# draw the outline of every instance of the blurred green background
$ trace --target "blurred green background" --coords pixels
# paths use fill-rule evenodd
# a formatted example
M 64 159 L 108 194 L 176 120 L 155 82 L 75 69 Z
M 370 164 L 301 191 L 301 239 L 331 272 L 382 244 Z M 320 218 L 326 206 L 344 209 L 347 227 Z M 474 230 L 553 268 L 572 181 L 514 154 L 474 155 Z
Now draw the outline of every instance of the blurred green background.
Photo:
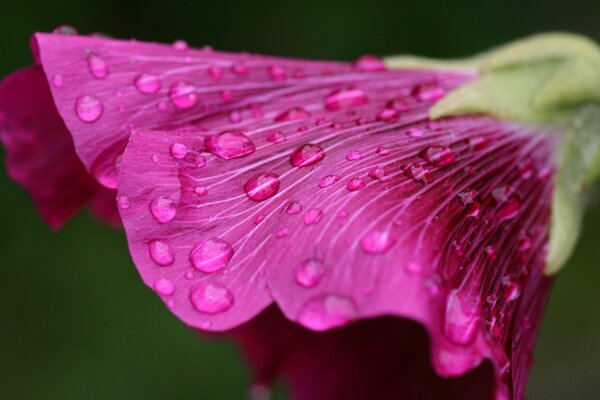
M 28 197 L 0 169 L 0 399 L 246 399 L 247 372 L 235 349 L 227 343 L 200 341 L 166 310 L 154 294 L 143 286 L 131 263 L 122 232 L 105 227 L 83 213 L 57 233 L 50 230 L 41 221 Z M 33 30 L 47 31 L 67 22 L 85 33 L 100 31 L 119 37 L 170 42 L 181 37 L 197 47 L 208 43 L 220 50 L 241 50 L 291 56 L 350 60 L 366 52 L 378 54 L 413 53 L 437 57 L 464 56 L 534 32 L 552 30 L 578 31 L 600 40 L 600 0 L 447 1 L 443 2 L 363 1 L 350 2 L 327 0 L 305 2 L 265 1 L 196 1 L 186 6 L 162 1 L 19 1 L 5 0 L 0 7 L 0 77 L 30 62 L 28 39 Z M 600 207 L 593 208 L 587 215 L 583 237 L 571 262 L 558 278 L 539 340 L 529 388 L 529 400 L 600 399 L 600 248 Z M 286 398 L 281 388 L 275 398 Z

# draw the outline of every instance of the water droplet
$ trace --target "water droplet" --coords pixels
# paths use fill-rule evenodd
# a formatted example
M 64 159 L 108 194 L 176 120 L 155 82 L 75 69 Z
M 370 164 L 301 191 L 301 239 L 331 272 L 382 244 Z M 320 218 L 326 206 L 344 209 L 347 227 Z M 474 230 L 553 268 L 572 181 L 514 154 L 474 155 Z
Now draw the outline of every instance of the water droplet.
M 328 175 L 321 179 L 319 183 L 319 187 L 322 188 L 326 188 L 333 185 L 341 179 L 341 177 L 336 175 Z
M 468 189 L 464 191 L 457 194 L 465 207 L 466 211 L 466 215 L 470 217 L 476 217 L 480 214 L 482 207 L 482 203 L 480 198 L 476 190 Z
M 174 106 L 180 109 L 188 109 L 194 106 L 198 100 L 195 87 L 185 82 L 180 82 L 175 83 L 171 85 L 169 93 L 169 97 Z
M 484 250 L 487 255 L 492 261 L 496 259 L 497 257 L 497 255 L 495 247 L 492 245 L 487 245 Z
M 188 49 L 188 47 L 189 47 L 187 42 L 183 40 L 176 40 L 173 44 L 173 48 L 178 51 L 183 51 Z
M 325 153 L 321 147 L 315 144 L 308 143 L 299 147 L 291 154 L 290 159 L 293 166 L 300 167 L 306 167 L 311 166 L 319 162 L 324 159 Z
M 299 214 L 302 210 L 302 206 L 299 202 L 295 201 L 291 201 L 293 202 L 288 203 L 285 210 L 286 210 L 286 213 L 290 215 L 294 215 Z
M 471 343 L 475 338 L 477 334 L 479 326 L 478 307 L 477 299 L 467 295 L 456 289 L 449 293 L 446 303 L 444 331 L 447 338 L 454 343 L 460 345 L 465 345 Z
M 388 149 L 384 147 L 379 147 L 376 149 L 376 153 L 381 156 L 386 156 L 392 153 L 391 152 L 389 149 Z
M 176 159 L 180 160 L 185 158 L 187 154 L 187 149 L 185 145 L 180 143 L 172 143 L 169 148 L 171 156 Z
M 311 115 L 310 112 L 300 107 L 293 107 L 289 109 L 278 115 L 275 119 L 276 122 L 281 122 L 298 120 L 307 118 Z
M 200 155 L 196 155 L 195 159 L 195 163 L 196 167 L 200 168 L 205 166 L 206 164 L 206 159 L 205 157 Z
M 155 75 L 146 73 L 142 73 L 136 77 L 134 81 L 134 85 L 138 91 L 144 94 L 151 94 L 155 93 L 159 90 L 161 86 L 161 82 L 159 78 Z
M 190 261 L 193 267 L 203 272 L 210 273 L 220 270 L 228 264 L 234 254 L 232 246 L 227 242 L 219 238 L 211 237 L 211 238 L 196 244 L 190 252 Z
M 265 200 L 274 196 L 278 191 L 280 187 L 280 181 L 278 175 L 271 173 L 262 173 L 254 176 L 247 181 L 244 186 L 244 190 L 249 198 L 257 202 Z
M 443 87 L 436 83 L 432 83 L 430 84 L 419 85 L 415 87 L 412 93 L 415 97 L 422 101 L 434 102 L 445 96 L 446 91 Z
M 404 167 L 403 170 L 406 176 L 410 178 L 415 182 L 420 183 L 427 184 L 433 182 L 433 178 L 431 172 L 423 167 L 419 165 L 413 164 Z
M 391 236 L 389 231 L 373 229 L 363 236 L 361 240 L 361 245 L 363 249 L 366 253 L 373 254 L 382 254 L 390 250 L 392 246 L 396 243 L 396 239 Z
M 243 131 L 235 130 L 230 130 L 219 133 L 215 135 L 207 136 L 204 141 L 206 147 L 208 151 L 222 159 L 231 159 L 243 157 L 253 153 L 256 149 L 254 144 Z
M 150 205 L 150 209 L 152 214 L 156 220 L 160 223 L 168 223 L 172 221 L 175 217 L 177 210 L 175 202 L 170 198 L 166 196 L 158 196 L 153 199 Z
M 531 237 L 526 234 L 522 234 L 524 235 L 519 239 L 518 245 L 518 249 L 520 252 L 524 252 L 530 249 L 532 245 L 532 241 Z
M 157 265 L 162 266 L 168 266 L 174 264 L 174 254 L 171 248 L 167 242 L 159 240 L 152 240 L 149 245 L 149 252 L 152 259 Z
M 520 198 L 516 195 L 512 195 L 506 201 L 502 203 L 496 214 L 496 215 L 500 221 L 509 220 L 517 216 L 521 210 L 522 205 Z
M 78 32 L 76 28 L 72 26 L 68 25 L 61 25 L 56 28 L 53 31 L 54 34 L 67 35 L 78 35 Z
M 117 204 L 121 209 L 126 210 L 130 208 L 130 203 L 127 197 L 125 196 L 118 196 L 117 199 Z
M 152 162 L 156 164 L 159 162 L 159 158 L 158 155 L 154 154 L 152 154 L 151 159 Z
M 108 76 L 109 72 L 107 63 L 104 59 L 94 54 L 90 54 L 87 58 L 88 68 L 90 72 L 95 78 L 100 79 L 104 79 Z
M 356 317 L 357 312 L 356 307 L 351 299 L 343 296 L 333 294 L 312 298 L 302 306 L 298 315 L 298 322 L 302 325 L 314 331 L 323 331 L 348 324 Z
M 257 214 L 254 219 L 254 223 L 257 225 L 261 223 L 266 217 L 264 214 Z
M 158 111 L 164 112 L 168 109 L 168 105 L 167 102 L 163 101 L 162 101 L 157 104 Z
M 154 282 L 153 286 L 157 293 L 164 296 L 168 296 L 172 295 L 175 291 L 175 286 L 171 280 L 165 278 L 161 278 Z
M 208 193 L 208 191 L 205 186 L 197 186 L 194 188 L 194 192 L 197 196 L 202 197 L 207 195 Z
M 193 271 L 189 271 L 185 272 L 184 276 L 186 280 L 193 280 L 195 277 L 195 275 Z
M 319 209 L 315 208 L 312 208 L 305 213 L 303 217 L 303 220 L 306 225 L 312 225 L 317 223 L 321 220 L 323 215 L 323 211 Z
M 280 66 L 276 65 L 273 65 L 268 68 L 268 73 L 272 80 L 275 81 L 279 81 L 277 82 L 283 81 L 287 79 L 287 74 L 284 68 Z
M 377 114 L 376 117 L 377 121 L 386 122 L 396 122 L 398 121 L 400 117 L 400 113 L 398 110 L 386 107 Z
M 77 98 L 75 105 L 75 110 L 77 115 L 82 121 L 87 122 L 93 122 L 97 120 L 101 115 L 103 111 L 103 106 L 99 99 L 93 96 L 88 95 L 84 95 Z
M 349 161 L 353 161 L 360 160 L 362 157 L 362 153 L 358 150 L 350 150 L 352 151 L 348 151 L 346 155 L 346 159 Z
M 231 68 L 232 72 L 237 75 L 240 76 L 245 76 L 249 73 L 249 69 L 248 66 L 242 63 L 237 63 L 239 64 L 234 64 Z
M 419 154 L 423 159 L 429 162 L 438 167 L 444 167 L 454 163 L 455 159 L 455 154 L 452 150 L 447 147 L 443 146 L 434 145 L 426 148 Z
M 234 298 L 231 292 L 224 285 L 214 282 L 212 283 L 204 282 L 192 288 L 190 292 L 190 300 L 197 311 L 208 314 L 215 314 L 223 312 L 231 308 L 234 303 Z
M 325 273 L 325 266 L 321 261 L 313 259 L 309 259 L 301 263 L 297 268 L 295 278 L 297 283 L 302 286 L 308 288 L 316 286 L 321 280 Z
M 521 288 L 519 284 L 508 279 L 508 280 L 504 281 L 503 283 L 504 287 L 503 294 L 504 299 L 506 302 L 510 302 L 514 301 L 520 297 L 521 293 Z
M 411 261 L 407 263 L 406 268 L 408 272 L 412 275 L 419 275 L 423 272 L 423 268 L 420 262 Z
M 52 79 L 52 82 L 55 87 L 60 87 L 64 83 L 64 79 L 62 75 L 58 74 L 55 74 Z
M 285 227 L 277 229 L 276 233 L 276 237 L 279 238 L 283 238 L 288 236 L 290 231 L 289 232 L 289 228 Z
M 360 57 L 355 61 L 355 68 L 359 71 L 367 72 L 384 71 L 387 69 L 385 64 L 383 60 L 379 57 L 374 55 L 367 54 Z
M 222 80 L 224 76 L 224 72 L 221 68 L 214 66 L 213 66 L 209 68 L 208 72 L 211 77 L 215 80 L 217 81 Z
M 368 174 L 372 179 L 378 180 L 382 182 L 388 181 L 390 178 L 387 171 L 383 168 L 378 166 L 376 166 L 369 171 Z
M 272 143 L 280 143 L 286 140 L 286 136 L 280 131 L 272 131 L 268 133 L 266 137 L 267 141 L 271 142 Z
M 359 89 L 353 88 L 343 89 L 335 90 L 325 98 L 325 108 L 332 111 L 334 110 L 338 110 L 342 108 L 348 108 L 362 105 L 367 103 L 368 101 L 367 97 L 363 91 Z
M 415 138 L 421 137 L 423 136 L 423 132 L 421 129 L 415 128 L 410 128 L 406 131 L 406 135 L 410 137 Z
M 358 178 L 353 178 L 348 181 L 346 186 L 349 191 L 356 191 L 361 189 L 365 187 L 367 185 L 366 184 L 362 179 Z

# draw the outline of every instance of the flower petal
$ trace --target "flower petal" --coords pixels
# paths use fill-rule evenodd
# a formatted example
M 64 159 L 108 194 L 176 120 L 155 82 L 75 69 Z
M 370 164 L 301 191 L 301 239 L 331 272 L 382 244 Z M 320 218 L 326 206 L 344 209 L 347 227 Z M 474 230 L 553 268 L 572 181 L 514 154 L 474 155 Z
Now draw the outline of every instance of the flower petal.
M 87 202 L 93 202 L 93 211 L 102 218 L 115 223 L 119 220 L 114 202 L 114 194 L 107 196 L 104 189 L 88 174 L 74 151 L 72 138 L 56 110 L 42 69 L 37 65 L 17 71 L 0 82 L 0 139 L 7 152 L 6 164 L 9 175 L 29 193 L 43 217 L 53 228 L 59 228 Z

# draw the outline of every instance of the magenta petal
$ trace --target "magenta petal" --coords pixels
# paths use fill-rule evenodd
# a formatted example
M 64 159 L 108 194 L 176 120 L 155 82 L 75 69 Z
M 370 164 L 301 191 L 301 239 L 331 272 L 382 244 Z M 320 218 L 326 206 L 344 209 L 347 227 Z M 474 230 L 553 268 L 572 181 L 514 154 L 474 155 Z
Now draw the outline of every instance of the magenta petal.
M 0 84 L 0 139 L 7 152 L 6 164 L 9 175 L 29 193 L 43 217 L 54 228 L 60 227 L 85 204 L 90 200 L 95 214 L 114 223 L 118 223 L 113 190 L 108 194 L 87 172 L 74 151 L 72 139 L 57 111 L 41 67 L 33 66 L 18 71 L 7 77 Z
M 48 78 L 58 110 L 73 137 L 77 152 L 87 169 L 107 188 L 116 188 L 120 158 L 132 128 L 146 128 L 153 129 L 183 126 L 192 122 L 202 120 L 217 113 L 225 116 L 242 105 L 256 112 L 251 103 L 269 101 L 269 92 L 292 90 L 298 83 L 307 79 L 352 69 L 351 64 L 330 62 L 313 62 L 240 54 L 222 53 L 208 49 L 198 50 L 177 46 L 71 35 L 35 34 L 32 46 Z M 286 73 L 273 79 L 272 66 Z M 233 121 L 244 117 L 244 112 L 238 112 L 231 115 Z

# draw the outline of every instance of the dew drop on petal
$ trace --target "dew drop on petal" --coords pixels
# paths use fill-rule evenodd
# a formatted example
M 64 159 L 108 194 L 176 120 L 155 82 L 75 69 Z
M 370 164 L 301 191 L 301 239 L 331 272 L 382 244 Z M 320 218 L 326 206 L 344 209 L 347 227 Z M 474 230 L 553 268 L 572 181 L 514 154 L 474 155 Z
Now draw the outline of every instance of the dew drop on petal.
M 303 145 L 294 150 L 290 157 L 290 160 L 293 166 L 298 167 L 306 167 L 311 166 L 319 162 L 324 159 L 325 153 L 321 147 L 315 144 L 308 143 L 308 144 Z
M 458 195 L 461 201 L 465 207 L 466 215 L 470 217 L 475 217 L 479 216 L 482 208 L 482 203 L 477 191 L 471 189 L 467 189 L 459 193 Z
M 436 83 L 432 83 L 430 84 L 426 84 L 415 87 L 412 93 L 415 97 L 422 101 L 426 101 L 433 102 L 438 100 L 444 96 L 446 92 L 443 87 Z
M 242 63 L 237 63 L 239 64 L 234 64 L 231 68 L 232 72 L 237 75 L 240 76 L 245 76 L 249 73 L 249 69 L 248 66 Z
M 87 58 L 88 68 L 91 74 L 97 79 L 104 79 L 108 76 L 109 72 L 107 63 L 104 59 L 94 54 L 90 54 Z
M 319 183 L 319 187 L 322 188 L 326 188 L 331 186 L 337 182 L 341 179 L 341 177 L 336 175 L 328 175 L 324 177 L 323 177 Z
M 423 167 L 415 164 L 411 164 L 404 167 L 403 170 L 405 175 L 413 180 L 414 182 L 426 184 L 433 182 L 433 178 L 431 172 Z
M 518 249 L 520 252 L 524 252 L 530 249 L 532 245 L 532 241 L 531 237 L 525 234 L 519 240 L 518 245 Z
M 230 130 L 206 137 L 204 143 L 208 151 L 220 158 L 225 159 L 232 159 L 244 157 L 252 153 L 257 149 L 252 141 L 243 131 L 237 130 Z
M 189 49 L 187 48 L 189 47 L 187 42 L 183 40 L 177 40 L 173 43 L 173 47 L 175 50 L 182 51 Z
M 287 74 L 284 68 L 278 65 L 273 65 L 268 68 L 268 73 L 272 80 L 278 82 L 283 81 L 287 79 Z
M 323 331 L 348 324 L 357 316 L 357 308 L 352 300 L 344 296 L 333 294 L 326 295 L 314 298 L 305 303 L 301 308 L 298 315 L 298 322 L 302 325 L 314 331 Z
M 228 242 L 216 237 L 212 237 L 208 239 L 196 244 L 192 249 L 190 253 L 190 261 L 193 267 L 201 271 L 208 273 L 214 272 L 223 269 L 229 262 L 233 255 L 233 248 Z
M 170 153 L 173 158 L 178 159 L 180 160 L 185 158 L 187 154 L 187 149 L 185 145 L 180 143 L 172 143 L 169 148 Z
M 364 235 L 361 240 L 361 246 L 366 253 L 371 254 L 381 254 L 385 253 L 391 249 L 396 242 L 396 239 L 391 236 L 389 231 L 373 229 Z
M 263 201 L 274 196 L 278 191 L 280 187 L 280 181 L 278 175 L 271 173 L 261 173 L 263 174 L 258 174 L 250 178 L 244 185 L 244 190 L 249 198 L 255 201 Z
M 172 221 L 175 217 L 177 210 L 175 202 L 170 198 L 166 196 L 159 196 L 154 198 L 150 204 L 150 210 L 155 219 L 160 223 L 167 223 Z
M 313 259 L 309 259 L 304 261 L 297 267 L 295 277 L 296 282 L 300 285 L 307 288 L 313 287 L 317 285 L 325 274 L 325 266 L 321 261 Z
M 303 216 L 303 220 L 306 225 L 313 225 L 317 223 L 321 220 L 323 215 L 323 211 L 317 208 L 312 208 L 307 211 Z
M 455 154 L 450 148 L 443 146 L 436 145 L 425 148 L 420 154 L 423 159 L 438 167 L 444 167 L 452 164 L 455 160 Z
M 215 282 L 203 282 L 193 287 L 190 291 L 190 300 L 194 308 L 201 313 L 212 314 L 220 313 L 226 311 L 232 307 L 234 303 L 234 298 L 231 292 L 223 285 Z
M 475 339 L 479 325 L 479 308 L 476 298 L 464 294 L 460 291 L 456 289 L 449 293 L 446 303 L 446 308 L 444 318 L 444 332 L 447 338 L 454 343 L 460 345 L 465 345 L 470 343 Z
M 173 264 L 174 260 L 174 254 L 171 248 L 167 242 L 160 240 L 152 240 L 149 245 L 149 252 L 152 259 L 157 265 L 162 266 L 168 266 Z
M 298 120 L 307 118 L 311 115 L 310 112 L 300 107 L 293 107 L 278 115 L 275 119 L 276 122 L 282 122 Z
M 81 120 L 85 122 L 93 122 L 97 120 L 101 115 L 103 111 L 103 106 L 99 99 L 93 96 L 89 95 L 84 95 L 77 98 L 75 105 L 76 114 L 79 118 Z
M 367 97 L 363 91 L 355 88 L 345 89 L 336 90 L 330 94 L 325 98 L 325 108 L 332 111 L 344 108 L 348 108 L 362 105 L 367 103 L 368 101 Z
M 346 186 L 349 191 L 356 191 L 361 189 L 365 187 L 366 183 L 362 179 L 358 178 L 353 178 L 348 181 Z
M 271 142 L 272 143 L 280 143 L 286 140 L 286 136 L 280 131 L 272 131 L 268 133 L 266 137 L 267 141 Z
M 130 208 L 130 204 L 129 200 L 127 196 L 122 195 L 117 197 L 117 204 L 121 210 L 126 210 Z
M 406 135 L 410 137 L 415 138 L 421 137 L 423 136 L 423 132 L 421 129 L 415 128 L 410 128 L 406 131 Z
M 421 263 L 415 261 L 411 261 L 406 264 L 406 270 L 412 275 L 419 275 L 422 273 L 423 269 Z
M 388 149 L 384 147 L 379 147 L 376 149 L 376 153 L 381 156 L 386 156 L 392 153 L 391 152 L 389 149 Z
M 367 72 L 384 71 L 387 69 L 383 60 L 379 56 L 371 55 L 367 54 L 362 56 L 355 61 L 355 68 L 359 71 Z
M 346 159 L 349 161 L 353 161 L 360 160 L 362 157 L 362 153 L 358 150 L 349 150 L 346 155 Z
M 174 106 L 180 109 L 188 109 L 194 106 L 198 100 L 195 87 L 185 82 L 177 82 L 170 86 L 169 97 Z
M 134 81 L 134 85 L 139 92 L 145 94 L 151 94 L 155 93 L 159 90 L 161 86 L 161 82 L 156 75 L 146 73 L 142 73 L 136 77 Z
M 373 179 L 378 180 L 382 182 L 388 181 L 390 178 L 387 171 L 383 168 L 378 166 L 373 168 L 368 172 L 369 177 Z
M 194 192 L 197 196 L 202 197 L 207 195 L 208 193 L 208 191 L 205 186 L 197 186 L 194 188 Z
M 64 83 L 64 79 L 62 75 L 59 74 L 55 74 L 52 78 L 52 82 L 55 87 L 60 87 Z
M 285 210 L 288 215 L 294 215 L 299 214 L 302 210 L 302 206 L 300 203 L 296 201 L 291 201 L 293 202 L 288 203 L 285 209 Z
M 154 282 L 153 286 L 157 293 L 164 296 L 168 296 L 172 295 L 175 291 L 175 286 L 171 280 L 165 278 L 161 278 Z
M 500 221 L 510 220 L 514 218 L 518 215 L 521 210 L 522 205 L 519 197 L 515 195 L 512 195 L 501 205 L 496 214 L 496 215 Z
M 224 72 L 221 68 L 214 66 L 213 66 L 209 68 L 208 72 L 209 74 L 212 78 L 213 79 L 217 81 L 222 80 L 224 76 Z

